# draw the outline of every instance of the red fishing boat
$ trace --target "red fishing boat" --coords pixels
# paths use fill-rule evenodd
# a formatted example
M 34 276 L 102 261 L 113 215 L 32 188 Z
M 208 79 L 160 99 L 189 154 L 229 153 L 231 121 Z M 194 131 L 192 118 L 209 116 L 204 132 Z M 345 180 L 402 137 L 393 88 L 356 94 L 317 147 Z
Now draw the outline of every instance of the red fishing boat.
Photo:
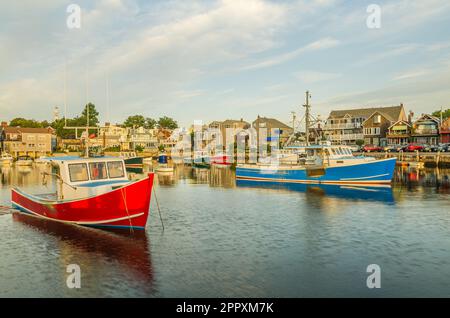
M 104 227 L 115 227 L 144 229 L 148 218 L 154 174 L 152 173 L 140 180 L 132 181 L 128 179 L 123 159 L 116 157 L 102 157 L 86 158 L 65 156 L 65 157 L 48 158 L 57 173 L 47 174 L 57 178 L 57 191 L 53 193 L 29 194 L 18 188 L 12 188 L 12 206 L 22 212 L 46 219 L 87 226 Z
M 211 161 L 212 165 L 213 165 L 217 167 L 228 167 L 232 165 L 232 157 L 228 155 L 225 155 L 221 154 L 219 155 L 215 155 L 212 159 Z

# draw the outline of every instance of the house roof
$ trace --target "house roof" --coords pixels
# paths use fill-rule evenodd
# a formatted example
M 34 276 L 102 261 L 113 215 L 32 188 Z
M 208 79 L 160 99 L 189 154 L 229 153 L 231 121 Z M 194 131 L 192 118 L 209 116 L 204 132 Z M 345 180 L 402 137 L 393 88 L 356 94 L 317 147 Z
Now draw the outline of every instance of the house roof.
M 47 128 L 32 128 L 12 127 L 9 126 L 5 127 L 5 132 L 8 133 L 37 133 L 46 134 L 51 133 L 53 129 L 49 127 Z
M 440 123 L 440 119 L 434 116 L 428 114 L 424 114 L 418 118 L 415 122 L 423 121 L 424 120 L 429 119 L 436 122 L 436 123 Z
M 269 123 L 272 126 L 278 128 L 288 129 L 292 129 L 293 128 L 289 126 L 276 119 L 272 118 L 262 117 L 258 117 L 254 122 L 253 120 L 253 124 L 257 124 L 261 122 Z
M 228 119 L 224 121 L 223 120 L 222 124 L 228 124 L 243 123 L 249 125 L 249 123 L 241 119 L 242 120 L 238 120 Z
M 396 125 L 400 123 L 402 123 L 402 125 L 408 125 L 406 126 L 411 127 L 411 124 L 407 121 L 403 120 L 399 120 L 397 121 L 387 128 L 389 129 Z
M 343 118 L 347 115 L 354 117 L 360 117 L 367 118 L 371 117 L 374 113 L 378 112 L 384 116 L 388 119 L 394 121 L 398 120 L 403 109 L 403 105 L 399 105 L 397 106 L 381 107 L 363 108 L 343 110 L 335 110 L 330 112 L 329 118 Z

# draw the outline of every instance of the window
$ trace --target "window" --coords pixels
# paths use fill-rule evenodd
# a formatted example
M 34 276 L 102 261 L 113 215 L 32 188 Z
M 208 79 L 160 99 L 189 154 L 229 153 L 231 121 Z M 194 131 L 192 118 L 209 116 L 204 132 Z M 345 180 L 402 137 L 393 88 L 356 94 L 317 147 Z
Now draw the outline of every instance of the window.
M 107 162 L 109 174 L 110 178 L 120 178 L 125 176 L 123 165 L 121 161 L 115 161 L 111 162 Z
M 376 124 L 380 124 L 381 122 L 381 115 L 375 115 L 374 118 L 374 123 Z
M 88 177 L 87 166 L 84 162 L 79 164 L 70 164 L 68 165 L 69 169 L 69 174 L 71 182 L 88 181 L 89 179 Z
M 107 177 L 106 163 L 104 162 L 92 162 L 94 163 L 89 163 L 90 175 L 91 180 L 96 180 L 107 179 L 108 175 Z

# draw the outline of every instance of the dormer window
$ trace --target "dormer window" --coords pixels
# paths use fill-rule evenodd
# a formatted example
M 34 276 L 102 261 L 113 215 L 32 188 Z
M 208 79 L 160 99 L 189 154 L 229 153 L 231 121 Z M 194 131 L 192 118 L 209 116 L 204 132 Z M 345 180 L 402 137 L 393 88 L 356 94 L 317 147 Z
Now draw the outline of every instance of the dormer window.
M 375 115 L 374 118 L 374 124 L 380 124 L 381 122 L 381 115 Z

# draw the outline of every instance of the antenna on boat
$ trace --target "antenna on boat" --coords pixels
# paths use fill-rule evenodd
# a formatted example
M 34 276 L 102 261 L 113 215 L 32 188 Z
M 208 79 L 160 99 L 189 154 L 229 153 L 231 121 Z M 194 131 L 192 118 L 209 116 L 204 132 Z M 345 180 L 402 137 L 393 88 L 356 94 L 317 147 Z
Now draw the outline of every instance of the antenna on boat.
M 85 152 L 85 156 L 88 157 L 89 157 L 89 96 L 88 79 L 89 81 L 88 72 L 88 67 L 86 67 L 86 129 Z
M 302 106 L 306 108 L 305 113 L 305 131 L 306 145 L 309 146 L 309 137 L 310 119 L 310 111 L 311 105 L 309 104 L 309 100 L 311 97 L 309 91 L 306 91 L 306 103 Z
M 64 125 L 66 128 L 67 124 L 67 60 L 65 60 L 64 69 Z

